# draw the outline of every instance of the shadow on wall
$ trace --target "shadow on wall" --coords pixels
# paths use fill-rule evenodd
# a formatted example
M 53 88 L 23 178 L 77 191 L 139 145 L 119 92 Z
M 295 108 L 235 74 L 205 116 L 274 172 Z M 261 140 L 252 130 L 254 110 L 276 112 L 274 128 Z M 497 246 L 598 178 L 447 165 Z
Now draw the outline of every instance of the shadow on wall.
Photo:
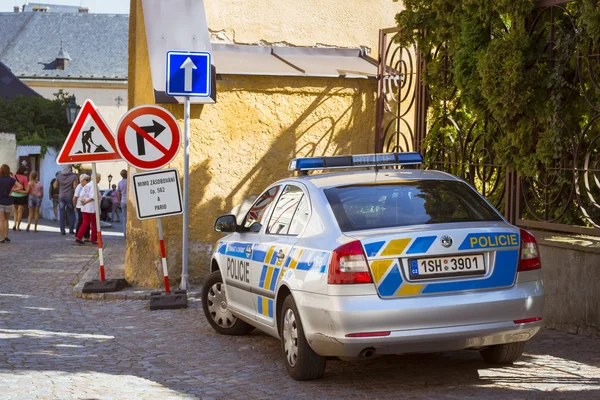
M 192 154 L 206 151 L 207 157 L 198 163 L 191 162 L 190 183 L 190 282 L 202 281 L 208 270 L 213 244 L 222 236 L 212 230 L 215 217 L 229 212 L 245 198 L 263 191 L 267 186 L 275 181 L 290 176 L 287 167 L 291 158 L 335 154 L 363 153 L 372 151 L 375 119 L 375 82 L 324 79 L 310 82 L 313 90 L 304 91 L 304 85 L 286 85 L 285 89 L 275 86 L 254 90 L 232 87 L 222 89 L 227 97 L 219 106 L 218 121 L 233 117 L 225 126 L 218 125 L 215 134 L 224 138 L 214 144 L 197 137 L 192 126 Z M 182 218 L 168 218 L 164 226 L 169 249 L 168 264 L 173 267 L 169 272 L 174 282 L 180 279 Z M 230 96 L 250 110 L 255 106 L 258 111 L 249 115 L 251 120 L 242 120 L 234 114 L 223 115 L 223 110 L 233 113 L 235 107 L 228 111 Z M 202 120 L 212 122 L 205 107 L 202 111 Z M 239 140 L 231 137 L 238 131 L 244 131 Z M 264 100 L 273 104 L 255 104 L 247 102 Z M 243 159 L 241 164 L 235 164 L 236 157 Z M 271 83 L 281 83 L 281 80 L 271 79 Z M 308 106 L 300 108 L 298 104 L 306 104 L 309 99 Z M 291 124 L 283 125 L 291 117 Z M 316 82 L 321 84 L 321 88 L 315 87 Z M 267 130 L 280 133 L 263 133 Z M 212 147 L 206 150 L 197 147 Z M 160 268 L 156 271 L 160 278 Z

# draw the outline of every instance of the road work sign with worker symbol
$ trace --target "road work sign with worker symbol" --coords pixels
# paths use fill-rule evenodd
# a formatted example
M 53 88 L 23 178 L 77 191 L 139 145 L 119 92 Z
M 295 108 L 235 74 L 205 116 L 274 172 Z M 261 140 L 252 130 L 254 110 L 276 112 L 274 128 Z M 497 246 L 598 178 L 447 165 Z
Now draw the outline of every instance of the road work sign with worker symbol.
M 114 135 L 100 114 L 92 101 L 88 99 L 83 105 L 72 127 L 58 156 L 57 161 L 58 164 L 67 164 L 97 162 L 120 160 L 121 158 L 117 150 L 116 143 Z
M 117 148 L 123 159 L 136 168 L 148 170 L 161 168 L 173 160 L 179 149 L 181 142 L 181 136 L 178 124 L 174 116 L 163 108 L 151 105 L 143 105 L 132 109 L 125 114 L 119 123 L 117 130 Z

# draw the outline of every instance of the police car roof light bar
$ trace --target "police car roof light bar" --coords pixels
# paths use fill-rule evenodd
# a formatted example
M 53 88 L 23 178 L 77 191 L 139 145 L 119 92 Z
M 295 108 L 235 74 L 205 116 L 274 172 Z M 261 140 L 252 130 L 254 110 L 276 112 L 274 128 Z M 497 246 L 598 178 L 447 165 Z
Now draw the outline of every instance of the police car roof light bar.
M 423 159 L 421 154 L 417 152 L 407 152 L 405 153 L 383 153 L 346 156 L 313 157 L 305 158 L 298 158 L 291 160 L 288 170 L 293 171 L 323 170 L 330 169 L 350 168 L 373 167 L 411 165 L 423 164 Z

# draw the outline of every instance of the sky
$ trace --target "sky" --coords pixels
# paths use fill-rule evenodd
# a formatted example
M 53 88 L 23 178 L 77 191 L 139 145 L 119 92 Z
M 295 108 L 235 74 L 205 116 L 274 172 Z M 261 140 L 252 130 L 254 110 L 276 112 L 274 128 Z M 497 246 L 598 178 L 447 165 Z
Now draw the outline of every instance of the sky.
M 35 0 L 31 3 L 42 3 L 47 4 L 50 6 L 53 4 L 70 5 L 88 7 L 91 13 L 127 14 L 129 13 L 129 0 Z M 21 6 L 27 2 L 26 0 L 0 0 L 0 12 L 13 12 L 13 8 L 16 4 Z

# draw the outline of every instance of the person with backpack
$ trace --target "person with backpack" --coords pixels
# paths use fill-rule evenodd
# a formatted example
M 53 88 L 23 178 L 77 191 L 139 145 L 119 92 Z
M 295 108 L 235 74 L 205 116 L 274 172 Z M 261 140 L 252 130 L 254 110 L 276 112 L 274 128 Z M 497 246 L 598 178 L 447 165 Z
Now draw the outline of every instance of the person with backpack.
M 65 229 L 67 214 L 68 211 L 69 227 L 69 234 L 75 234 L 75 208 L 73 202 L 74 192 L 78 184 L 77 174 L 73 173 L 71 165 L 63 165 L 61 171 L 57 176 L 54 185 L 59 191 L 59 204 L 60 210 L 59 214 L 60 224 L 60 230 L 62 235 L 66 234 Z
M 20 185 L 20 190 L 16 184 L 11 193 L 11 196 L 13 200 L 13 204 L 14 212 L 13 217 L 14 221 L 13 230 L 20 231 L 20 225 L 22 221 L 24 211 L 28 204 L 28 193 L 27 189 L 28 187 L 29 181 L 26 174 L 27 172 L 26 167 L 22 165 L 17 170 L 14 176 L 16 180 Z

